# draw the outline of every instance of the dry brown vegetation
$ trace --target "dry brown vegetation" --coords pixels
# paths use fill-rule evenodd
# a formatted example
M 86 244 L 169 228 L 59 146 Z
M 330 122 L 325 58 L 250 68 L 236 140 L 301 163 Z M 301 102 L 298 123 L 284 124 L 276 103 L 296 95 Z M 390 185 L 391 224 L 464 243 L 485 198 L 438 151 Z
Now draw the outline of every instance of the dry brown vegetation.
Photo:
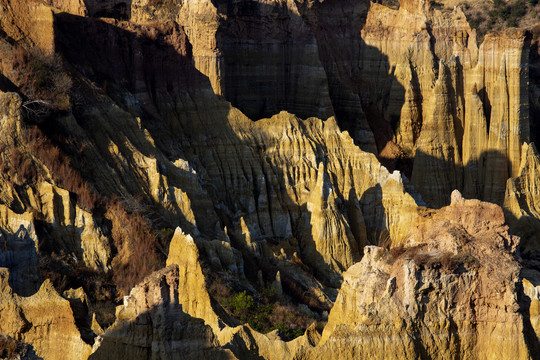
M 401 244 L 394 247 L 392 247 L 389 249 L 390 255 L 394 258 L 396 258 L 403 254 L 406 250 L 403 244 Z
M 158 252 L 160 248 L 159 238 L 152 230 L 152 223 L 137 209 L 125 210 L 130 206 L 123 204 L 120 200 L 109 199 L 98 194 L 73 165 L 70 157 L 43 132 L 38 125 L 30 125 L 26 124 L 21 127 L 21 134 L 8 143 L 4 142 L 0 143 L 0 170 L 5 178 L 13 185 L 28 185 L 33 186 L 42 180 L 52 180 L 57 185 L 75 195 L 77 205 L 87 211 L 101 213 L 112 224 L 110 233 L 113 245 L 117 250 L 117 255 L 113 261 L 113 279 L 121 294 L 125 293 L 138 282 L 157 268 L 163 262 Z M 62 290 L 72 278 L 76 277 L 82 270 L 70 263 L 60 270 L 48 263 L 42 265 L 42 270 L 46 272 L 45 277 L 52 278 L 56 288 Z
M 49 55 L 37 49 L 28 50 L 22 45 L 17 45 L 13 50 L 11 54 L 11 65 L 15 75 L 14 82 L 18 86 L 21 93 L 29 99 L 24 104 L 25 108 L 30 114 L 34 114 L 38 117 L 48 114 L 49 111 L 64 111 L 70 109 L 70 99 L 69 95 L 72 85 L 71 77 L 67 73 L 62 66 L 62 59 L 57 55 Z
M 412 259 L 418 266 L 428 268 L 439 268 L 446 273 L 454 273 L 462 264 L 465 268 L 474 269 L 478 268 L 479 264 L 478 260 L 473 256 L 465 252 L 456 254 L 446 251 L 441 251 L 437 252 L 431 251 L 427 251 L 421 245 L 408 248 L 396 248 L 396 252 L 389 252 L 393 259 L 402 256 Z
M 78 171 L 74 169 L 68 156 L 67 156 L 37 127 L 39 126 L 29 126 L 24 128 L 23 135 L 31 153 L 45 165 L 57 185 L 77 195 L 77 204 L 82 208 L 90 212 L 95 208 L 99 198 L 82 177 Z
M 159 243 L 158 238 L 152 231 L 152 223 L 141 214 L 136 212 L 128 213 L 120 201 L 108 199 L 98 195 L 72 165 L 69 157 L 34 125 L 26 128 L 24 132 L 24 137 L 33 155 L 46 166 L 54 181 L 61 187 L 76 195 L 78 205 L 91 213 L 96 207 L 104 208 L 105 217 L 111 221 L 112 226 L 111 235 L 114 247 L 119 251 L 112 264 L 115 283 L 121 293 L 126 293 L 138 282 L 157 268 L 160 263 L 160 259 L 157 253 Z
M 7 144 L 3 142 L 0 145 L 0 154 L 3 154 L 0 158 L 0 171 L 8 182 L 12 185 L 22 185 L 26 183 L 35 181 L 37 178 L 37 172 L 30 155 L 22 152 L 16 147 L 11 144 Z
M 539 39 L 540 37 L 540 21 L 539 24 L 535 26 L 532 28 L 533 40 Z
M 540 0 L 463 0 L 459 1 L 455 0 L 438 0 L 437 2 L 449 9 L 457 5 L 461 7 L 467 18 L 472 28 L 476 29 L 478 33 L 478 40 L 481 41 L 487 32 L 493 30 L 499 30 L 510 27 L 515 27 L 532 28 L 540 19 Z
M 151 231 L 152 227 L 150 221 L 140 214 L 135 213 L 129 214 L 118 201 L 113 201 L 108 204 L 106 216 L 112 223 L 112 236 L 114 245 L 119 252 L 112 262 L 115 283 L 121 292 L 127 294 L 132 287 L 153 271 L 159 268 L 162 262 L 158 253 L 159 241 L 158 237 Z

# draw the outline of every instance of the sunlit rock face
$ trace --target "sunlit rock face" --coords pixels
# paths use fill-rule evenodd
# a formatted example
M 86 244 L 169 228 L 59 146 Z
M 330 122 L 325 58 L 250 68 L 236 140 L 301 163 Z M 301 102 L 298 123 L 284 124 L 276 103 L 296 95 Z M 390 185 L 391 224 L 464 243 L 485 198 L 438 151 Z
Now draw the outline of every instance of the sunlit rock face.
M 502 208 L 496 205 L 475 200 L 465 200 L 458 191 L 453 191 L 450 206 L 435 210 L 427 210 L 411 225 L 404 248 L 386 249 L 374 246 L 365 246 L 363 259 L 345 272 L 342 286 L 321 337 L 310 327 L 302 337 L 287 343 L 243 326 L 216 325 L 218 313 L 206 299 L 208 295 L 197 278 L 199 259 L 193 240 L 177 230 L 170 248 L 169 262 L 178 263 L 153 274 L 134 289 L 117 311 L 118 321 L 107 330 L 91 358 L 110 358 L 111 354 L 128 354 L 145 359 L 145 351 L 151 351 L 152 356 L 165 355 L 170 348 L 189 347 L 193 358 L 210 354 L 224 358 L 248 358 L 260 356 L 266 359 L 295 358 L 323 359 L 335 355 L 345 359 L 369 356 L 380 358 L 412 359 L 425 356 L 442 359 L 496 357 L 503 353 L 518 359 L 533 359 L 538 347 L 536 341 L 538 296 L 536 286 L 539 277 L 531 271 L 521 285 L 519 264 L 515 259 L 519 238 L 509 234 Z M 206 328 L 183 312 L 175 309 L 182 307 L 199 314 L 206 324 Z M 169 321 L 191 332 L 173 332 Z M 219 344 L 228 350 L 218 352 Z M 149 338 L 161 340 L 150 344 Z M 190 334 L 197 334 L 197 342 Z M 150 316 L 153 320 L 142 321 Z
M 183 25 L 192 45 L 196 67 L 209 78 L 215 91 L 252 118 L 266 117 L 285 109 L 301 117 L 335 115 L 341 128 L 347 130 L 362 149 L 378 154 L 386 167 L 402 169 L 410 178 L 413 170 L 412 161 L 419 155 L 414 185 L 431 206 L 447 205 L 448 192 L 457 187 L 467 195 L 502 204 L 506 179 L 517 175 L 523 142 L 529 141 L 529 97 L 527 61 L 529 56 L 530 34 L 520 30 L 509 30 L 487 35 L 479 47 L 476 41 L 476 32 L 472 30 L 460 8 L 445 12 L 430 8 L 429 4 L 419 1 L 408 2 L 396 10 L 362 1 L 324 2 L 282 1 L 261 2 L 257 1 L 235 3 L 206 1 L 182 3 L 171 1 L 169 6 L 155 6 L 140 0 L 132 4 L 132 20 L 143 24 L 167 15 Z M 427 146 L 418 141 L 433 134 L 421 135 L 424 123 L 431 124 L 434 112 L 440 112 L 453 126 L 439 125 L 442 138 L 438 145 Z M 428 178 L 422 174 L 441 171 L 435 168 L 454 168 L 451 180 L 440 181 Z M 441 87 L 445 88 L 445 99 L 441 100 Z M 432 125 L 428 125 L 424 132 L 433 132 Z M 447 69 L 448 75 L 440 76 Z
M 131 291 L 130 295 L 124 299 L 124 304 L 117 308 L 117 320 L 98 341 L 93 353 L 88 359 L 114 359 L 128 357 L 132 359 L 166 358 L 185 359 L 236 359 L 230 351 L 220 349 L 219 344 L 210 326 L 206 325 L 202 319 L 192 318 L 183 311 L 183 306 L 178 302 L 179 296 L 187 288 L 178 288 L 178 266 L 171 266 L 151 275 Z
M 91 347 L 81 339 L 81 335 L 76 325 L 68 300 L 62 298 L 56 291 L 49 280 L 44 281 L 39 290 L 30 296 L 24 297 L 13 293 L 13 289 L 9 284 L 10 273 L 4 268 L 0 268 L 0 316 L 2 320 L 0 324 L 0 332 L 20 341 L 31 345 L 37 356 L 47 359 L 63 358 L 68 359 L 85 359 L 91 354 Z
M 538 353 L 539 277 L 538 156 L 535 145 L 538 48 L 526 30 L 512 29 L 487 34 L 480 45 L 459 6 L 451 11 L 434 10 L 427 1 L 403 1 L 399 9 L 365 1 L 219 1 L 135 0 L 129 2 L 54 0 L 45 5 L 27 1 L 0 0 L 0 243 L 0 267 L 7 268 L 2 279 L 6 319 L 0 332 L 28 344 L 44 359 L 60 358 L 50 339 L 58 338 L 66 358 L 268 358 L 408 358 L 533 358 Z M 278 330 L 262 335 L 227 311 L 228 300 L 211 287 L 221 281 L 234 290 L 258 297 L 265 291 L 320 324 L 304 325 L 305 335 L 285 343 Z M 61 90 L 63 78 L 67 107 L 51 110 L 43 99 L 34 97 L 47 89 Z M 51 319 L 44 305 L 56 309 L 60 316 Z
M 341 358 L 348 358 L 372 356 L 376 358 L 407 359 L 428 357 L 437 359 L 506 357 L 533 359 L 538 348 L 534 330 L 529 319 L 519 278 L 520 268 L 513 255 L 519 238 L 508 234 L 502 209 L 495 205 L 474 200 L 464 200 L 457 191 L 452 194 L 452 205 L 426 214 L 412 227 L 408 244 L 416 246 L 400 252 L 389 252 L 379 247 L 366 247 L 362 261 L 351 267 L 344 275 L 344 281 L 319 345 L 310 352 L 316 359 L 338 353 Z

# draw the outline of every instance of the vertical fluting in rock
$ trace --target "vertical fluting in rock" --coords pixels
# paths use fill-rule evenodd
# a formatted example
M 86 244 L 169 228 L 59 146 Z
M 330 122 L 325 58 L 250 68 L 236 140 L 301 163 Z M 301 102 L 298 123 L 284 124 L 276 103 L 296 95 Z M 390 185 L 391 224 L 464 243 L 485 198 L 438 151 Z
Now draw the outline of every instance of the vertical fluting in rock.
M 491 100 L 493 105 L 491 113 L 488 146 L 486 161 L 486 172 L 484 180 L 484 193 L 483 198 L 492 202 L 499 203 L 503 200 L 506 184 L 506 180 L 511 176 L 511 161 L 508 157 L 507 151 L 509 144 L 509 106 L 508 91 L 506 79 L 506 60 L 503 58 Z
M 318 168 L 315 188 L 311 190 L 310 198 L 307 204 L 307 210 L 311 212 L 310 221 L 311 233 L 306 233 L 307 237 L 304 241 L 308 244 L 311 239 L 314 243 L 314 247 L 305 247 L 312 253 L 307 258 L 315 260 L 311 265 L 323 274 L 339 274 L 356 262 L 360 260 L 361 256 L 361 249 L 351 230 L 351 228 L 346 218 L 339 215 L 339 200 L 336 195 L 324 164 L 321 162 Z M 327 280 L 334 285 L 339 284 L 339 278 L 335 276 L 328 276 Z M 317 259 L 316 254 L 323 254 L 324 264 Z M 329 267 L 331 271 L 324 268 Z
M 275 0 L 269 1 L 232 2 L 222 1 L 192 1 L 186 2 L 172 1 L 170 6 L 175 9 L 167 12 L 158 4 L 150 4 L 144 1 L 134 1 L 131 5 L 131 20 L 138 23 L 161 21 L 165 18 L 178 21 L 184 28 L 193 47 L 193 57 L 196 68 L 208 77 L 215 93 L 221 95 L 253 119 L 263 118 L 285 110 L 304 118 L 311 116 L 326 118 L 334 114 L 332 104 L 329 97 L 327 77 L 318 55 L 318 48 L 313 34 L 298 12 L 294 1 Z
M 215 331 L 219 331 L 224 325 L 213 310 L 210 297 L 206 289 L 206 283 L 199 259 L 199 251 L 192 237 L 188 234 L 184 234 L 180 228 L 177 228 L 171 241 L 167 261 L 167 265 L 177 265 L 179 270 L 178 277 L 178 286 L 176 299 L 182 306 L 183 311 L 191 316 L 203 319 Z
M 465 96 L 465 124 L 462 148 L 463 152 L 464 176 L 464 195 L 470 198 L 477 198 L 483 195 L 484 181 L 484 176 L 486 161 L 486 150 L 488 147 L 488 136 L 487 121 L 484 112 L 484 106 L 478 94 L 476 84 L 475 84 L 471 93 Z
M 437 206 L 442 206 L 446 204 L 448 198 L 447 194 L 456 189 L 462 189 L 462 176 L 461 161 L 455 133 L 451 94 L 451 73 L 444 61 L 440 61 L 439 74 L 431 99 L 431 107 L 427 110 L 429 114 L 423 123 L 421 132 L 416 147 L 415 159 L 411 181 L 420 192 L 427 203 Z
M 486 154 L 485 186 L 483 199 L 502 204 L 507 178 L 518 175 L 521 158 L 521 145 L 529 140 L 529 103 L 527 87 L 528 79 L 528 65 L 524 59 L 528 57 L 528 45 L 530 41 L 530 34 L 522 30 L 510 29 L 501 32 L 488 34 L 480 47 L 478 65 L 474 70 L 473 81 L 479 80 L 477 89 L 484 106 L 489 112 L 485 114 L 489 122 L 489 136 L 488 147 L 484 150 Z
M 212 329 L 203 319 L 192 317 L 184 311 L 186 304 L 179 303 L 182 293 L 188 291 L 188 288 L 179 288 L 179 267 L 174 264 L 150 275 L 142 282 L 132 289 L 129 296 L 124 297 L 124 303 L 117 307 L 117 317 L 115 322 L 103 335 L 99 337 L 94 347 L 94 352 L 89 358 L 93 360 L 104 359 L 123 359 L 127 358 L 136 360 L 161 359 L 236 359 L 229 350 L 220 349 L 218 340 Z M 197 260 L 188 257 L 186 260 Z M 184 272 L 188 269 L 180 267 Z
M 341 358 L 371 357 L 389 359 L 435 358 L 440 359 L 453 359 L 458 353 L 461 358 L 505 358 L 532 359 L 537 347 L 529 340 L 536 335 L 527 324 L 527 306 L 518 301 L 521 290 L 518 264 L 513 255 L 517 245 L 517 238 L 509 235 L 502 209 L 496 205 L 473 200 L 464 200 L 457 191 L 452 194 L 452 205 L 427 214 L 412 226 L 408 244 L 416 246 L 400 255 L 393 255 L 378 247 L 366 247 L 362 261 L 351 267 L 344 275 L 344 281 L 318 346 L 308 353 L 312 358 L 323 359 L 329 355 Z M 528 293 L 533 295 L 535 289 L 528 288 Z
M 540 176 L 540 158 L 537 150 L 534 144 L 523 144 L 522 157 L 520 168 L 520 172 L 518 176 L 507 180 L 504 207 L 507 212 L 507 216 L 511 231 L 521 237 L 521 243 L 523 254 L 530 256 L 531 249 L 534 258 L 535 251 L 540 251 L 540 236 L 538 235 L 540 231 L 540 185 L 537 180 Z
M 398 145 L 401 147 L 406 154 L 410 155 L 414 153 L 414 146 L 419 136 L 422 123 L 422 99 L 418 81 L 417 79 L 413 78 L 411 69 L 409 64 L 406 72 L 407 76 L 406 79 L 404 103 L 399 114 L 399 126 L 396 135 Z

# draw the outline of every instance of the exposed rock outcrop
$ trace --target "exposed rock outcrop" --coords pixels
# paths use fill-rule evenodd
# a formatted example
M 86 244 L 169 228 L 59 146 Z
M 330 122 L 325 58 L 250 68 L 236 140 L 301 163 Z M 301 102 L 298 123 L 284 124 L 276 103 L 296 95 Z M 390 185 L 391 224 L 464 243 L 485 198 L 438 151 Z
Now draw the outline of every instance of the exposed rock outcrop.
M 411 181 L 415 188 L 422 189 L 423 200 L 435 206 L 441 206 L 440 198 L 442 194 L 447 194 L 453 190 L 462 188 L 462 170 L 452 110 L 452 102 L 451 75 L 450 70 L 442 60 L 439 69 L 439 76 L 433 90 L 431 106 L 424 110 L 429 112 L 422 125 L 422 129 L 416 145 L 416 150 L 414 166 Z
M 9 273 L 6 268 L 0 268 L 0 333 L 5 334 L 13 338 L 32 345 L 37 355 L 45 359 L 55 359 L 59 358 L 70 359 L 85 359 L 91 354 L 91 347 L 82 341 L 79 330 L 77 329 L 69 302 L 58 295 L 49 280 L 45 280 L 37 293 L 28 297 L 21 297 L 14 293 L 8 281 Z
M 178 266 L 172 265 L 160 271 L 153 274 L 132 290 L 130 295 L 124 298 L 124 304 L 117 308 L 116 321 L 96 343 L 91 359 L 116 359 L 120 358 L 141 359 L 155 358 L 160 359 L 201 359 L 205 358 L 220 359 L 231 359 L 235 358 L 229 350 L 222 350 L 210 326 L 206 325 L 203 320 L 194 318 L 185 313 L 178 297 L 188 289 L 179 288 Z
M 513 255 L 517 239 L 508 234 L 502 210 L 498 206 L 474 200 L 462 200 L 460 193 L 454 192 L 451 206 L 427 213 L 411 231 L 409 243 L 416 246 L 401 254 L 374 247 L 367 247 L 361 262 L 351 267 L 344 275 L 344 282 L 323 333 L 320 345 L 310 353 L 321 358 L 332 354 L 341 358 L 373 356 L 377 358 L 408 358 L 429 357 L 443 359 L 458 356 L 468 358 L 511 357 L 531 360 L 537 355 L 538 344 L 527 315 L 529 308 L 522 300 L 523 292 L 519 278 L 519 266 Z
M 540 229 L 540 197 L 539 199 L 540 191 L 538 181 L 540 174 L 540 161 L 537 149 L 534 144 L 524 144 L 522 151 L 523 155 L 521 160 L 519 177 L 508 179 L 506 186 L 506 190 L 504 204 L 512 231 L 521 237 L 522 250 L 524 254 L 534 259 L 540 251 L 540 239 L 537 234 Z
M 454 192 L 450 206 L 435 211 L 422 206 L 447 206 L 451 190 L 504 205 L 512 231 L 522 236 L 522 265 L 536 266 L 538 218 L 538 155 L 529 141 L 529 111 L 528 66 L 530 33 L 514 29 L 488 34 L 480 47 L 459 6 L 452 11 L 433 9 L 426 0 L 402 1 L 399 10 L 366 1 L 224 1 L 124 1 L 57 0 L 49 6 L 28 1 L 0 0 L 0 89 L 21 93 L 0 93 L 0 128 L 3 168 L 0 178 L 0 265 L 10 268 L 2 279 L 7 322 L 0 322 L 0 331 L 30 344 L 45 360 L 58 356 L 51 342 L 55 335 L 67 358 L 88 356 L 94 333 L 100 335 L 91 358 L 327 358 L 332 355 L 390 357 L 478 358 L 500 355 L 531 359 L 538 350 L 538 283 L 533 272 L 525 274 L 516 260 L 518 239 L 508 234 L 502 210 L 496 205 L 465 199 Z M 210 271 L 243 290 L 274 289 L 276 297 L 302 309 L 314 319 L 322 319 L 336 301 L 321 338 L 313 324 L 302 337 L 288 343 L 274 333 L 262 334 L 232 318 L 207 291 Z M 40 274 L 54 275 L 51 258 L 67 277 L 89 287 L 81 273 L 116 282 L 106 300 L 111 302 L 123 289 L 127 295 L 112 326 L 102 330 L 83 305 L 97 300 L 96 289 L 88 298 L 54 280 L 72 304 L 60 298 L 47 279 L 39 290 Z M 50 91 L 51 60 L 59 63 L 68 79 L 65 109 L 52 109 L 27 88 L 34 85 Z M 46 116 L 36 116 L 32 100 L 46 107 Z M 129 292 L 133 284 L 164 264 L 168 266 L 152 274 Z M 42 304 L 58 309 L 58 318 L 51 318 Z M 37 151 L 42 144 L 55 156 Z M 25 77 L 21 68 L 37 72 Z
M 178 265 L 178 272 L 177 279 L 178 283 L 177 290 L 178 294 L 175 298 L 182 307 L 184 312 L 194 317 L 202 319 L 217 333 L 225 326 L 224 322 L 216 313 L 213 307 L 212 301 L 207 291 L 206 281 L 201 267 L 198 248 L 191 236 L 183 233 L 181 229 L 177 227 L 171 241 L 167 261 L 167 265 Z

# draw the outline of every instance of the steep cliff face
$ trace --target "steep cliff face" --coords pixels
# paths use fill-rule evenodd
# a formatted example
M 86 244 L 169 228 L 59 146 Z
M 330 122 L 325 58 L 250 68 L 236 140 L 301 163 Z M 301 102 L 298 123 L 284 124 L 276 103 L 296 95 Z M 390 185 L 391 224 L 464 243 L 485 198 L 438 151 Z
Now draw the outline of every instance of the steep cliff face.
M 219 340 L 209 347 L 198 343 L 192 356 L 203 356 L 203 351 L 212 351 L 215 356 L 274 359 L 293 358 L 325 358 L 336 356 L 344 359 L 368 356 L 379 358 L 408 358 L 429 357 L 445 359 L 457 356 L 468 358 L 510 357 L 521 359 L 534 359 L 537 350 L 538 312 L 538 272 L 530 271 L 520 274 L 520 267 L 514 256 L 520 239 L 509 234 L 502 209 L 496 205 L 475 200 L 464 200 L 459 192 L 453 191 L 451 205 L 436 211 L 426 209 L 411 227 L 404 247 L 387 249 L 371 246 L 364 247 L 364 258 L 344 273 L 344 281 L 321 338 L 312 327 L 301 337 L 287 344 L 270 334 L 263 335 L 245 326 L 230 327 L 226 326 L 212 327 Z M 208 326 L 219 317 L 212 307 L 200 276 L 198 254 L 193 249 L 193 242 L 177 231 L 171 247 L 169 258 L 172 262 L 182 253 L 182 261 L 152 275 L 134 289 L 117 312 L 117 324 L 107 330 L 92 356 L 98 358 L 150 349 L 150 344 L 127 351 L 112 344 L 131 343 L 134 335 L 132 325 L 140 323 L 141 312 L 156 302 L 166 301 L 150 311 L 168 311 L 168 319 L 179 317 L 171 312 L 175 306 L 190 309 L 189 314 L 199 313 Z M 171 332 L 165 323 L 157 320 L 139 329 L 140 341 L 159 338 L 163 348 L 193 345 L 189 338 L 171 338 Z M 178 286 L 178 294 L 169 296 L 181 305 L 169 304 L 169 297 L 162 294 L 176 291 Z M 152 345 L 152 353 L 155 357 L 162 349 Z M 218 345 L 229 350 L 218 353 Z M 138 300 L 143 293 L 146 301 Z M 159 294 L 148 300 L 151 293 Z M 199 340 L 209 338 L 199 335 Z
M 507 215 L 512 231 L 521 237 L 524 254 L 527 258 L 535 259 L 540 249 L 540 240 L 537 235 L 537 229 L 540 229 L 539 214 L 539 198 L 538 181 L 540 161 L 538 153 L 534 144 L 524 144 L 519 176 L 507 180 L 504 204 L 504 208 L 508 211 Z
M 341 128 L 348 131 L 360 148 L 377 154 L 386 167 L 399 169 L 411 176 L 418 146 L 420 157 L 417 166 L 415 187 L 432 206 L 446 205 L 449 191 L 457 187 L 467 195 L 502 204 L 506 179 L 517 175 L 523 142 L 529 141 L 529 115 L 528 64 L 530 35 L 524 31 L 510 30 L 487 34 L 480 48 L 460 6 L 453 9 L 434 9 L 424 1 L 405 2 L 398 10 L 365 2 L 242 1 L 237 3 L 204 1 L 184 3 L 175 0 L 154 2 L 133 1 L 129 14 L 131 21 L 138 23 L 173 20 L 182 25 L 193 48 L 193 57 L 197 69 L 209 78 L 215 93 L 222 95 L 251 118 L 262 118 L 286 110 L 302 118 L 313 116 L 324 118 L 334 114 Z M 423 149 L 418 143 L 423 125 L 433 114 L 437 90 L 435 84 L 440 74 L 439 59 L 449 63 L 452 57 L 451 75 L 444 79 L 447 92 L 445 116 L 452 119 L 454 130 L 439 128 L 445 135 L 441 147 L 457 149 L 452 158 L 442 155 L 440 149 Z M 435 172 L 438 166 L 455 168 L 451 183 L 434 181 L 420 174 Z M 478 128 L 481 135 L 486 127 L 487 141 L 470 133 Z M 478 98 L 482 105 L 483 115 L 478 113 Z M 109 9 L 117 5 L 110 2 Z
M 368 247 L 361 262 L 351 267 L 344 275 L 344 282 L 323 333 L 321 343 L 311 353 L 323 359 L 328 354 L 338 354 L 342 358 L 373 356 L 377 358 L 410 358 L 427 357 L 443 359 L 456 357 L 472 358 L 509 357 L 527 359 L 534 359 L 538 347 L 536 336 L 527 316 L 529 309 L 519 279 L 519 266 L 512 253 L 517 245 L 516 238 L 508 234 L 502 210 L 498 206 L 474 200 L 464 200 L 455 192 L 450 206 L 428 214 L 412 227 L 408 244 L 415 245 L 401 254 L 375 247 Z
M 55 48 L 73 67 L 72 80 L 76 89 L 72 111 L 49 118 L 39 126 L 62 145 L 61 152 L 71 158 L 70 165 L 87 181 L 92 193 L 100 193 L 101 200 L 87 203 L 84 196 L 86 187 L 63 189 L 50 164 L 32 156 L 32 162 L 44 167 L 36 183 L 27 183 L 33 194 L 22 197 L 20 188 L 6 183 L 6 188 L 22 199 L 18 204 L 22 210 L 36 212 L 46 231 L 38 236 L 38 251 L 52 257 L 59 249 L 63 260 L 74 259 L 103 274 L 112 269 L 115 277 L 131 263 L 143 263 L 137 274 L 143 274 L 153 267 L 146 265 L 158 248 L 145 249 L 147 238 L 131 237 L 144 230 L 140 227 L 131 230 L 117 212 L 120 208 L 104 209 L 100 203 L 115 197 L 123 199 L 122 207 L 137 214 L 136 201 L 158 219 L 156 227 L 173 228 L 179 225 L 196 239 L 199 247 L 216 268 L 257 284 L 260 270 L 262 286 L 273 283 L 279 270 L 285 296 L 292 293 L 317 311 L 327 310 L 341 280 L 341 273 L 361 257 L 365 243 L 377 241 L 378 234 L 388 232 L 398 241 L 415 217 L 416 202 L 405 190 L 399 173 L 390 175 L 374 156 L 357 149 L 348 133 L 340 131 L 334 119 L 325 122 L 314 118 L 304 120 L 285 112 L 255 123 L 239 111 L 215 96 L 209 82 L 193 67 L 191 47 L 182 28 L 173 22 L 148 25 L 84 18 L 64 13 L 53 13 Z M 33 146 L 24 135 L 29 127 L 20 101 L 7 108 L 10 121 L 21 146 Z M 22 84 L 7 61 L 5 73 L 16 87 Z M 244 269 L 240 252 L 250 260 L 248 269 Z M 55 133 L 71 135 L 66 145 Z M 5 48 L 13 53 L 15 49 L 6 43 Z M 193 310 L 193 316 L 208 317 Z M 126 233 L 118 229 L 126 225 Z
M 153 4 L 143 1 L 133 1 L 132 6 L 131 18 L 133 22 L 147 23 L 168 17 L 183 25 L 193 47 L 193 55 L 197 69 L 209 78 L 215 92 L 226 97 L 234 106 L 239 108 L 248 116 L 255 119 L 270 116 L 284 110 L 291 112 L 303 118 L 314 116 L 325 118 L 334 114 L 328 93 L 326 75 L 319 60 L 316 42 L 312 33 L 301 17 L 293 1 L 244 1 L 233 3 L 226 1 L 216 1 L 188 2 L 172 1 Z
M 536 261 L 538 156 L 529 141 L 529 120 L 535 99 L 527 84 L 530 33 L 514 29 L 488 34 L 479 48 L 461 9 L 437 10 L 424 1 L 403 1 L 399 10 L 364 1 L 132 1 L 52 1 L 54 8 L 33 2 L 0 1 L 0 91 L 0 110 L 0 229 L 0 265 L 11 271 L 5 300 L 29 321 L 15 320 L 0 331 L 33 346 L 40 357 L 56 358 L 49 340 L 38 336 L 41 322 L 53 335 L 63 331 L 62 345 L 87 357 L 96 333 L 92 358 L 222 357 L 227 358 L 324 358 L 336 353 L 342 356 L 475 358 L 500 354 L 529 358 L 539 349 L 533 330 L 538 328 Z M 220 282 L 266 306 L 262 293 L 315 321 L 330 320 L 321 337 L 316 325 L 302 324 L 307 334 L 287 343 L 278 332 L 263 334 L 238 321 L 212 286 Z M 512 231 L 523 237 L 521 266 L 516 260 L 517 239 L 508 234 L 500 207 L 454 195 L 451 206 L 435 211 L 422 206 L 443 207 L 456 187 L 467 195 L 504 205 Z M 49 301 L 65 315 L 55 320 L 38 314 Z M 88 294 L 88 307 L 78 307 L 76 292 L 64 290 L 81 286 Z M 115 315 L 105 308 L 129 293 Z M 71 303 L 54 294 L 47 276 Z M 97 311 L 92 326 L 89 311 Z
M 89 359 L 115 359 L 128 357 L 132 359 L 147 359 L 151 358 L 162 359 L 236 359 L 229 350 L 222 350 L 210 326 L 206 325 L 203 320 L 190 317 L 184 311 L 183 303 L 179 301 L 179 296 L 188 289 L 178 286 L 178 266 L 173 265 L 153 274 L 133 289 L 128 297 L 124 297 L 124 304 L 117 307 L 116 321 L 103 336 L 99 338 L 94 346 L 94 352 Z
M 169 218 L 173 225 L 192 231 L 196 229 L 211 239 L 223 239 L 225 226 L 235 234 L 241 216 L 251 229 L 254 240 L 272 239 L 270 248 L 280 251 L 280 240 L 293 239 L 299 256 L 325 273 L 326 263 L 333 272 L 327 278 L 337 287 L 340 272 L 360 257 L 361 244 L 374 239 L 374 232 L 387 231 L 398 240 L 414 215 L 415 200 L 404 191 L 399 174 L 392 177 L 377 161 L 375 157 L 359 150 L 346 132 L 341 132 L 333 118 L 325 122 L 315 119 L 302 120 L 285 112 L 254 123 L 239 111 L 214 96 L 209 84 L 189 62 L 191 49 L 182 29 L 170 22 L 156 26 L 74 19 L 69 16 L 58 16 L 58 48 L 77 66 L 91 69 L 95 75 L 115 79 L 135 95 L 133 106 L 126 105 L 127 100 L 118 100 L 125 110 L 149 115 L 141 123 L 142 131 L 126 134 L 133 146 L 126 148 L 108 121 L 99 126 L 84 125 L 91 138 L 113 140 L 126 159 L 139 147 L 142 154 L 154 154 L 156 160 L 150 160 L 160 175 L 151 175 L 145 170 L 136 176 L 125 174 L 126 169 L 116 165 L 120 179 L 131 177 L 142 180 L 140 187 L 147 189 L 156 205 L 171 202 Z M 104 188 L 106 179 L 95 186 L 114 193 L 135 192 L 139 189 L 128 183 Z M 180 189 L 193 206 L 183 211 L 186 205 L 174 200 L 178 196 L 165 194 L 174 187 Z M 131 32 L 159 38 L 163 45 L 160 49 L 132 36 Z M 80 123 L 100 122 L 111 115 L 96 118 L 84 111 L 75 115 Z M 82 38 L 97 32 L 114 41 L 82 43 Z M 106 159 L 118 156 L 110 153 L 112 147 L 103 145 L 94 150 Z M 137 57 L 118 50 L 117 43 L 123 43 L 128 48 L 139 49 Z M 302 235 L 310 228 L 315 236 L 331 243 L 327 246 Z M 95 55 L 104 53 L 116 61 L 105 64 Z M 99 163 L 89 162 L 95 173 L 106 173 Z M 325 261 L 321 263 L 315 259 L 321 252 Z M 336 205 L 328 203 L 339 193 Z M 154 75 L 155 67 L 167 70 Z M 95 131 L 110 128 L 108 135 Z M 326 171 L 327 175 L 316 175 L 318 169 Z M 106 113 L 102 105 L 96 105 L 100 112 Z M 190 221 L 178 223 L 178 216 Z M 142 171 L 135 163 L 132 171 Z M 161 187 L 166 180 L 168 187 Z M 372 232 L 366 235 L 364 228 Z
M 432 103 L 430 107 L 431 112 L 423 121 L 421 133 L 416 144 L 416 150 L 414 166 L 411 180 L 415 188 L 422 189 L 423 200 L 430 204 L 441 206 L 440 194 L 450 193 L 453 189 L 462 189 L 462 174 L 461 159 L 456 137 L 456 130 L 452 113 L 451 86 L 451 71 L 442 60 L 439 67 L 439 76 L 435 85 L 431 99 Z M 455 65 L 455 58 L 454 62 L 448 66 Z
M 443 85 L 447 87 L 444 114 L 453 121 L 453 132 L 441 126 L 440 131 L 446 135 L 441 146 L 457 149 L 452 159 L 442 155 L 438 149 L 420 149 L 421 154 L 433 159 L 430 164 L 420 158 L 417 174 L 431 173 L 438 166 L 459 168 L 451 186 L 427 179 L 415 181 L 416 188 L 432 205 L 439 206 L 447 203 L 449 191 L 457 187 L 469 196 L 502 203 L 506 178 L 517 175 L 521 144 L 529 139 L 527 72 L 526 66 L 530 39 L 526 32 L 515 30 L 489 34 L 479 48 L 476 42 L 476 32 L 471 29 L 461 9 L 457 7 L 453 11 L 432 9 L 426 2 L 415 1 L 404 4 L 397 10 L 365 2 L 260 2 L 220 3 L 200 2 L 183 4 L 171 1 L 158 4 L 136 2 L 132 4 L 131 20 L 145 23 L 168 17 L 183 25 L 190 40 L 197 69 L 209 77 L 214 90 L 252 118 L 266 117 L 285 109 L 303 118 L 310 116 L 326 117 L 334 114 L 341 128 L 348 131 L 361 148 L 378 154 L 385 165 L 403 170 L 410 176 L 423 125 L 436 111 L 433 104 L 438 92 L 435 85 L 440 73 L 439 60 L 453 63 Z M 471 129 L 486 129 L 489 142 L 471 135 Z M 476 87 L 484 114 L 477 114 L 478 100 L 473 92 Z M 505 105 L 505 95 L 510 101 Z

